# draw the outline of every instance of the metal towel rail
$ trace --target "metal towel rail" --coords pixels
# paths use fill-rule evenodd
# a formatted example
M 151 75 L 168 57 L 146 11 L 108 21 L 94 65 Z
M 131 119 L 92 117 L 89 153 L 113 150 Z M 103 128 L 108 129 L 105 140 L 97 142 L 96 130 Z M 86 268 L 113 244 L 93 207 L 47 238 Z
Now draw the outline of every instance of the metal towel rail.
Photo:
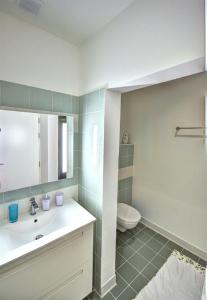
M 175 137 L 193 138 L 205 138 L 203 139 L 207 138 L 207 127 L 176 127 Z M 181 130 L 203 130 L 203 134 L 179 134 L 180 129 Z

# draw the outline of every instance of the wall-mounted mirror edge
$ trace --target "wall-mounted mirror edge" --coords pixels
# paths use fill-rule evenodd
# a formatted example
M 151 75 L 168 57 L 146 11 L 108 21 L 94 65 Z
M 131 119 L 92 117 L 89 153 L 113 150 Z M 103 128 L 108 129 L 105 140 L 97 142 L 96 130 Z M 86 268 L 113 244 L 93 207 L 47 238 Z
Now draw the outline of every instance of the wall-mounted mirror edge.
M 43 184 L 43 183 L 54 182 L 64 179 L 72 179 L 74 175 L 74 134 L 76 130 L 78 115 L 68 113 L 47 111 L 32 109 L 0 106 L 0 194 L 11 191 Z

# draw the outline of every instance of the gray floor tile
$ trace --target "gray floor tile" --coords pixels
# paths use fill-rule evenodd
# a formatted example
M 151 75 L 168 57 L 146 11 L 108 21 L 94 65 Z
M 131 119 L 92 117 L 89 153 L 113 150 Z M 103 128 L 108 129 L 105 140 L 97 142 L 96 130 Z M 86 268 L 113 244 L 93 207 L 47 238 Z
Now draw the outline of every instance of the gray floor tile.
M 127 245 L 125 244 L 121 246 L 117 249 L 117 250 L 120 255 L 124 258 L 127 259 L 132 256 L 135 251 Z
M 131 288 L 129 287 L 127 287 L 124 291 L 117 299 L 120 300 L 129 300 L 133 299 L 136 295 L 135 291 Z
M 142 256 L 137 253 L 135 253 L 133 257 L 132 257 L 128 260 L 130 264 L 131 264 L 140 272 L 145 268 L 148 263 L 148 261 Z
M 200 258 L 198 261 L 198 262 L 202 267 L 206 267 L 207 266 L 207 262 L 204 260 Z
M 190 258 L 196 262 L 198 262 L 199 258 L 199 257 L 192 253 L 187 250 L 183 249 L 182 254 L 183 254 Z
M 142 247 L 142 248 L 137 251 L 137 252 L 147 259 L 148 261 L 152 260 L 152 259 L 156 254 L 156 252 L 155 252 L 150 248 L 145 245 Z
M 88 296 L 88 300 L 100 300 L 100 297 L 94 292 Z
M 134 235 L 128 231 L 122 233 L 122 232 L 117 231 L 117 238 L 120 239 L 125 242 L 130 238 Z
M 128 239 L 127 244 L 128 245 L 136 251 L 142 247 L 144 243 L 135 237 L 133 236 L 132 238 Z
M 119 276 L 120 275 L 121 275 L 125 281 L 129 283 L 135 278 L 137 274 L 137 270 L 131 266 L 127 261 L 126 263 L 124 263 L 117 271 Z
M 114 300 L 115 299 L 109 292 L 107 295 L 100 299 L 103 300 Z
M 126 287 L 127 285 L 127 284 L 117 273 L 117 285 L 113 288 L 111 292 L 116 299 Z
M 138 228 L 142 229 L 146 227 L 144 224 L 140 223 L 138 223 L 137 228 Z
M 161 248 L 160 252 L 159 250 L 159 255 L 163 256 L 164 258 L 168 258 L 171 254 L 172 252 L 173 251 L 166 246 L 163 246 L 165 247 Z
M 141 224 L 142 223 L 138 224 L 135 228 L 131 229 L 131 232 L 134 236 L 137 232 L 141 232 L 140 231 L 144 229 L 142 228 L 146 228 Z
M 165 244 L 168 242 L 168 239 L 167 239 L 161 235 L 157 233 L 155 236 L 152 237 L 157 240 L 159 242 L 164 245 Z
M 116 256 L 116 268 L 118 268 L 126 261 L 117 251 Z
M 153 236 L 156 234 L 155 231 L 154 231 L 151 229 L 147 227 L 145 227 L 142 231 L 152 237 Z
M 117 255 L 116 259 L 117 279 L 117 286 L 113 288 L 113 290 L 102 299 L 107 300 L 112 300 L 116 299 L 121 300 L 132 300 L 140 290 L 151 280 L 166 261 L 174 249 L 180 251 L 187 256 L 197 261 L 203 266 L 206 266 L 206 262 L 173 242 L 169 240 L 140 223 L 139 223 L 137 227 L 132 230 L 121 233 L 117 231 Z M 100 298 L 96 293 L 94 293 L 85 299 L 93 300 L 101 300 Z M 125 260 L 128 259 L 129 263 Z
M 124 244 L 124 241 L 119 238 L 117 238 L 116 243 L 116 247 L 118 247 Z
M 181 251 L 184 249 L 182 247 L 171 241 L 168 241 L 166 245 L 168 245 L 166 246 L 172 250 L 176 250 Z
M 162 265 L 166 262 L 166 258 L 161 257 L 159 254 L 155 256 L 151 262 L 154 266 L 160 269 Z
M 147 242 L 150 238 L 151 240 L 151 238 L 152 237 L 147 234 L 142 231 L 144 230 L 141 231 L 134 235 L 141 241 L 143 242 Z
M 163 244 L 162 244 L 155 239 L 153 238 L 149 240 L 146 244 L 146 245 L 156 252 L 160 251 L 160 250 L 163 246 Z
M 148 280 L 142 275 L 140 273 L 130 285 L 135 289 L 137 293 L 141 291 L 144 286 L 148 283 Z
M 146 267 L 142 272 L 142 274 L 148 278 L 150 280 L 153 278 L 158 271 L 158 269 L 150 263 L 146 266 Z

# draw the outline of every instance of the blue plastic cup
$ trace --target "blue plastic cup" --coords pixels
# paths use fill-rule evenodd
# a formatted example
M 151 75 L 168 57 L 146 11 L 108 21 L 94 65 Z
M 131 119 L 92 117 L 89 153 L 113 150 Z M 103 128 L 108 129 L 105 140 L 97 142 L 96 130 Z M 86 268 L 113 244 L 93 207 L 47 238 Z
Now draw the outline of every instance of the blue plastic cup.
M 9 211 L 9 222 L 12 223 L 16 222 L 18 219 L 18 204 L 16 203 L 12 203 L 14 204 L 10 204 L 8 207 Z

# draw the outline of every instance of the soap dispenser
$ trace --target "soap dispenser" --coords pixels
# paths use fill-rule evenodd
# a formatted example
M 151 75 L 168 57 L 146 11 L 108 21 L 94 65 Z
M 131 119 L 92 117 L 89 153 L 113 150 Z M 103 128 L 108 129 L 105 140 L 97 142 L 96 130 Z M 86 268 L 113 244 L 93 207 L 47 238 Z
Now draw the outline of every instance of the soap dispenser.
M 50 196 L 46 194 L 46 195 L 43 196 L 42 201 L 42 208 L 44 211 L 48 211 L 50 208 Z

